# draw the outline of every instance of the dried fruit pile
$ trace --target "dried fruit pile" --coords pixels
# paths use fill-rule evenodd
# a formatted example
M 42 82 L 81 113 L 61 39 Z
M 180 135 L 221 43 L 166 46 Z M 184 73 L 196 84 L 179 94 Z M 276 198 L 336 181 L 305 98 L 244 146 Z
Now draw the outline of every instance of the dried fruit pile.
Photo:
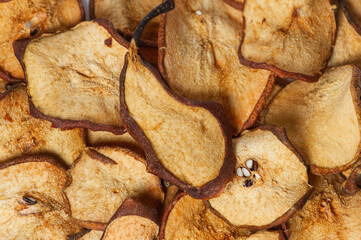
M 0 0 L 0 217 L 0 239 L 74 239 L 92 240 L 127 239 L 162 240 L 185 239 L 203 240 L 214 239 L 252 240 L 293 239 L 359 239 L 361 232 L 359 200 L 361 196 L 361 99 L 361 0 L 163 0 L 90 0 L 90 21 L 84 21 L 85 12 L 80 0 Z

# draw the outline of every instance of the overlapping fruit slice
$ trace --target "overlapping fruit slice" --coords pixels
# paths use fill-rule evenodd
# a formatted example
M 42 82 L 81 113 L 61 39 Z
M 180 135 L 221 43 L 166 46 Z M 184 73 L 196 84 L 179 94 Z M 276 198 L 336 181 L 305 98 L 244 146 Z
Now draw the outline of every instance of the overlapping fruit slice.
M 300 152 L 313 173 L 318 174 L 325 174 L 341 172 L 352 166 L 353 163 L 359 158 L 361 137 L 360 128 L 361 124 L 360 111 L 360 72 L 356 67 L 350 66 L 341 66 L 343 67 L 334 68 L 327 70 L 317 83 L 308 83 L 301 81 L 295 81 L 288 85 L 282 90 L 278 94 L 273 100 L 266 111 L 263 122 L 267 124 L 272 124 L 285 127 L 288 135 L 291 141 Z
M 70 236 L 68 240 L 100 240 L 103 234 L 103 231 L 91 230 L 86 230 L 84 231 L 74 235 Z
M 4 93 L 7 89 L 8 82 L 3 79 L 0 77 L 0 99 L 3 92 Z
M 353 64 L 360 68 L 361 68 L 361 6 L 360 1 L 356 0 L 340 0 L 340 10 L 338 13 L 338 25 L 337 36 L 332 56 L 329 62 L 329 66 L 338 66 L 346 64 Z
M 22 63 L 26 74 L 27 88 L 31 102 L 31 112 L 33 116 L 51 121 L 57 127 L 63 129 L 78 127 L 83 127 L 95 130 L 104 130 L 119 134 L 124 132 L 119 114 L 119 75 L 123 66 L 124 56 L 127 51 L 128 43 L 117 34 L 110 23 L 103 20 L 88 22 L 83 22 L 69 31 L 53 35 L 46 35 L 28 42 L 20 42 L 16 44 L 17 56 Z
M 56 0 L 52 1 L 38 0 L 13 0 L 11 1 L 7 1 L 0 4 L 0 60 L 0 77 L 3 77 L 7 80 L 12 80 L 12 78 L 23 78 L 24 76 L 20 64 L 15 56 L 12 44 L 17 40 L 40 35 L 45 32 L 54 32 L 72 27 L 84 19 L 84 10 L 80 0 Z
M 151 206 L 160 207 L 164 197 L 161 184 L 160 179 L 154 175 L 146 172 L 145 160 L 129 150 L 117 147 L 100 147 L 95 149 L 90 148 L 86 149 L 70 170 L 72 181 L 70 185 L 64 190 L 70 202 L 72 217 L 78 221 L 83 226 L 87 228 L 99 230 L 104 230 L 106 225 L 121 204 L 128 196 L 143 201 Z
M 52 158 L 46 157 L 31 157 L 21 158 L 4 163 L 0 163 L 0 235 L 2 239 L 61 239 L 66 240 L 68 236 L 77 233 L 83 229 L 73 221 L 69 215 L 69 204 L 62 190 L 70 179 L 65 169 L 55 162 Z
M 328 0 L 321 0 L 317 1 L 309 0 L 284 0 L 280 1 L 272 0 L 251 0 L 245 1 L 244 8 L 244 15 L 245 19 L 244 30 L 244 38 L 241 44 L 239 54 L 240 60 L 242 64 L 255 68 L 267 69 L 273 71 L 279 76 L 283 78 L 300 79 L 307 81 L 316 81 L 327 66 L 327 62 L 331 54 L 336 35 L 336 24 L 334 11 L 337 7 Z
M 218 197 L 208 200 L 210 207 L 220 216 L 234 226 L 247 226 L 257 228 L 269 228 L 280 224 L 286 221 L 298 209 L 305 203 L 310 192 L 311 187 L 308 183 L 307 169 L 298 155 L 290 143 L 283 129 L 272 126 L 263 126 L 254 130 L 245 132 L 238 138 L 233 140 L 234 150 L 237 161 L 234 175 L 232 180 L 227 186 L 226 190 Z
M 227 117 L 232 126 L 233 133 L 237 133 L 252 126 L 267 97 L 271 90 L 275 78 L 270 71 L 249 68 L 240 64 L 237 53 L 242 37 L 242 28 L 243 22 L 241 10 L 232 7 L 223 0 L 208 1 L 204 0 L 199 1 L 193 0 L 175 0 L 175 10 L 166 13 L 162 20 L 159 37 L 159 68 L 168 85 L 178 94 L 190 99 L 212 101 L 220 103 L 226 111 Z
M 0 96 L 0 162 L 25 155 L 38 153 L 49 154 L 55 157 L 70 166 L 82 151 L 85 146 L 84 135 L 84 131 L 80 129 L 67 130 L 63 131 L 52 127 L 50 122 L 34 118 L 29 114 L 29 104 L 25 85 L 18 85 L 4 93 L 2 97 Z
M 347 179 L 345 181 L 342 185 L 342 193 L 352 195 L 354 194 L 361 189 L 361 166 L 360 162 L 356 162 L 353 167 L 342 173 Z
M 361 192 L 358 192 L 355 196 L 342 195 L 341 190 L 341 185 L 344 179 L 341 175 L 329 175 L 327 176 L 314 176 L 310 177 L 311 184 L 315 187 L 314 191 L 302 209 L 303 210 L 297 212 L 288 222 L 290 235 L 289 240 L 317 239 L 358 239 L 361 233 L 360 206 Z

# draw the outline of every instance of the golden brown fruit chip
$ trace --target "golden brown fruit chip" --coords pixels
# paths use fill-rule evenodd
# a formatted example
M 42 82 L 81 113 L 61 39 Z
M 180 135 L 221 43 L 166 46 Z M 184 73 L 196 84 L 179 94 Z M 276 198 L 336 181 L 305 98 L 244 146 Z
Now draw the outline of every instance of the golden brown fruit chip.
M 86 230 L 83 231 L 69 237 L 68 240 L 100 240 L 103 234 L 103 231 L 91 230 L 86 229 Z
M 84 134 L 84 129 L 63 130 L 63 131 L 52 127 L 50 122 L 34 118 L 29 114 L 29 108 L 28 97 L 26 93 L 26 87 L 23 85 L 18 85 L 4 93 L 3 98 L 0 102 L 0 162 L 25 155 L 34 154 L 44 154 L 51 155 L 62 161 L 69 167 L 80 154 L 85 147 Z
M 0 72 L 0 76 L 5 76 L 9 81 L 13 78 L 23 78 L 24 75 L 20 65 L 14 54 L 13 46 L 12 45 L 14 41 L 39 35 L 45 32 L 54 32 L 71 28 L 84 19 L 84 10 L 80 0 L 54 0 L 50 1 L 40 0 L 14 0 L 9 2 L 0 4 Z
M 83 226 L 90 229 L 100 230 L 104 230 L 106 225 L 123 201 L 128 197 L 132 197 L 160 207 L 164 197 L 162 190 L 160 179 L 153 174 L 147 173 L 144 159 L 127 149 L 116 147 L 87 148 L 69 171 L 72 177 L 72 183 L 64 190 L 70 202 L 72 217 L 78 221 Z
M 353 167 L 346 171 L 341 174 L 347 178 L 346 180 L 342 185 L 342 193 L 352 195 L 354 194 L 361 189 L 361 165 L 358 161 Z
M 142 240 L 153 240 L 157 239 L 158 234 L 159 230 L 159 218 L 157 210 L 150 208 L 135 200 L 131 198 L 127 198 L 122 204 L 113 216 L 109 222 L 105 230 L 101 240 L 116 240 L 120 239 L 129 240 L 133 240 L 137 239 Z
M 65 169 L 55 162 L 52 158 L 43 156 L 31 156 L 33 157 L 20 158 L 4 163 L 0 163 L 0 235 L 2 239 L 67 239 L 67 237 L 82 230 L 82 228 L 73 221 L 68 214 L 69 210 L 69 204 L 62 190 L 63 186 L 71 179 Z
M 242 12 L 230 6 L 222 0 L 200 0 L 175 0 L 175 10 L 166 13 L 162 20 L 159 35 L 159 68 L 168 85 L 178 94 L 190 99 L 220 102 L 225 110 L 234 135 L 252 126 L 266 99 L 271 90 L 275 78 L 270 71 L 249 68 L 240 64 L 237 53 L 242 36 Z
M 163 203 L 163 207 L 164 211 L 168 208 L 169 204 L 173 201 L 174 198 L 180 191 L 178 187 L 174 185 L 171 185 L 169 182 L 165 181 L 162 183 L 166 183 L 164 182 L 168 183 L 163 185 L 165 185 L 165 198 Z
M 78 127 L 83 127 L 95 130 L 111 131 L 115 134 L 122 134 L 124 130 L 119 114 L 119 75 L 123 66 L 124 56 L 127 51 L 128 43 L 117 34 L 110 23 L 103 20 L 98 21 L 82 22 L 69 31 L 53 35 L 42 36 L 29 42 L 20 42 L 16 44 L 18 58 L 23 62 L 23 66 L 26 73 L 27 88 L 31 102 L 31 112 L 33 116 L 51 121 L 57 127 L 63 129 Z
M 345 170 L 350 167 L 359 157 L 360 153 L 361 132 L 360 105 L 360 72 L 356 67 L 348 65 L 327 70 L 317 83 L 307 83 L 299 80 L 291 83 L 278 93 L 269 106 L 264 117 L 263 122 L 269 124 L 285 127 L 287 134 L 291 141 L 310 167 L 311 172 L 315 174 L 327 174 L 340 172 Z
M 344 180 L 342 176 L 338 175 L 328 175 L 326 176 L 314 176 L 310 177 L 311 184 L 314 185 L 315 189 L 309 199 L 301 210 L 297 212 L 288 222 L 290 235 L 289 240 L 320 239 L 359 239 L 361 232 L 361 225 L 360 210 L 361 192 L 359 191 L 356 195 L 352 196 L 342 195 L 340 191 L 341 185 Z
M 330 0 L 320 0 L 316 1 L 310 0 L 283 0 L 279 1 L 273 0 L 250 0 L 245 2 L 244 9 L 245 24 L 244 25 L 244 38 L 241 44 L 239 54 L 240 60 L 242 64 L 255 68 L 267 69 L 273 71 L 282 78 L 299 79 L 307 81 L 316 81 L 325 69 L 328 60 L 331 54 L 336 35 L 336 22 L 334 12 L 336 5 L 332 4 Z
M 338 66 L 346 64 L 353 64 L 361 69 L 361 6 L 361 2 L 358 0 L 341 0 L 340 3 L 341 8 L 338 14 L 338 24 L 337 35 L 335 44 L 331 58 L 328 65 L 331 66 Z
M 252 131 L 246 131 L 238 138 L 233 140 L 234 151 L 237 161 L 232 181 L 227 186 L 225 192 L 218 197 L 208 200 L 210 206 L 219 216 L 223 217 L 226 221 L 235 226 L 253 227 L 259 229 L 264 229 L 273 227 L 287 221 L 297 209 L 302 207 L 310 193 L 311 187 L 308 183 L 307 169 L 289 141 L 283 129 L 272 126 L 262 126 Z
M 121 114 L 124 125 L 129 133 L 142 147 L 145 153 L 147 161 L 147 170 L 153 173 L 186 191 L 190 195 L 195 198 L 208 198 L 216 196 L 224 189 L 231 176 L 234 164 L 234 159 L 231 148 L 231 134 L 222 107 L 218 104 L 211 102 L 204 102 L 188 100 L 173 93 L 166 85 L 156 69 L 146 62 L 138 55 L 134 45 L 126 56 L 125 63 L 120 78 L 120 90 Z

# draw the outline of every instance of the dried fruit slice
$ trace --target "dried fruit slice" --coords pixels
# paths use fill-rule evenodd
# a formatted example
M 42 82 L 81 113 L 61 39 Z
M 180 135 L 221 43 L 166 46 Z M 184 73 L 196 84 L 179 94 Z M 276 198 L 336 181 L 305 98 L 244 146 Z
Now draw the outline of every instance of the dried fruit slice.
M 361 3 L 357 0 L 341 0 L 340 3 L 341 8 L 338 14 L 338 24 L 337 35 L 335 44 L 331 58 L 328 65 L 331 66 L 338 66 L 348 64 L 353 64 L 361 69 L 361 7 L 360 9 Z
M 210 207 L 220 216 L 233 225 L 238 227 L 242 226 L 253 227 L 259 229 L 264 229 L 273 227 L 287 221 L 292 214 L 304 204 L 311 191 L 311 187 L 308 182 L 307 170 L 301 159 L 290 143 L 283 129 L 272 126 L 262 126 L 254 130 L 246 131 L 238 138 L 233 140 L 234 151 L 237 161 L 234 175 L 232 180 L 227 186 L 225 192 L 218 197 L 208 200 Z M 234 211 L 235 207 L 241 211 Z M 272 211 L 269 210 L 272 205 Z
M 30 154 L 45 154 L 54 156 L 65 163 L 70 166 L 73 162 L 80 154 L 85 147 L 84 134 L 84 129 L 76 129 L 63 131 L 52 127 L 50 122 L 33 118 L 29 112 L 29 104 L 25 85 L 18 85 L 3 94 L 3 98 L 0 102 L 0 162 L 14 158 Z
M 154 208 L 150 208 L 135 200 L 131 198 L 127 198 L 122 204 L 109 222 L 105 230 L 101 240 L 115 240 L 119 239 L 130 240 L 137 239 L 148 240 L 152 240 L 157 239 L 158 234 L 159 230 L 159 218 L 158 213 Z
M 315 186 L 315 189 L 311 196 L 303 208 L 294 215 L 288 222 L 290 234 L 289 240 L 318 239 L 359 239 L 361 232 L 360 208 L 361 192 L 359 191 L 356 195 L 352 196 L 342 195 L 340 191 L 341 185 L 344 179 L 341 175 L 329 175 L 327 176 L 310 176 L 311 184 Z
M 296 0 L 285 0 L 280 1 L 270 0 L 266 1 L 256 0 L 245 1 L 244 10 L 245 23 L 244 26 L 244 38 L 240 46 L 239 57 L 242 64 L 255 68 L 267 69 L 273 71 L 282 78 L 299 79 L 307 81 L 316 81 L 325 69 L 328 60 L 331 54 L 336 35 L 336 24 L 334 12 L 336 5 L 332 4 L 330 0 L 318 0 L 320 1 L 306 0 L 302 1 Z
M 55 127 L 63 129 L 82 127 L 98 130 L 109 131 L 115 134 L 122 134 L 124 130 L 119 114 L 119 75 L 123 66 L 124 56 L 127 51 L 128 43 L 117 34 L 110 23 L 103 20 L 91 22 L 82 22 L 69 31 L 53 35 L 46 35 L 28 42 L 21 42 L 16 45 L 18 58 L 22 61 L 28 85 L 27 89 L 31 99 L 31 112 L 33 116 L 51 121 Z
M 8 82 L 4 80 L 0 77 L 0 100 L 2 97 L 1 98 L 2 93 L 4 93 L 7 89 Z
M 203 0 L 199 1 L 193 0 L 182 1 L 176 0 L 176 8 L 163 16 L 159 34 L 159 68 L 168 85 L 178 94 L 190 99 L 212 101 L 222 104 L 225 110 L 234 135 L 252 126 L 267 97 L 271 90 L 275 78 L 270 71 L 254 69 L 241 65 L 237 54 L 242 35 L 242 11 L 230 6 L 222 0 Z
M 100 240 L 103 234 L 103 231 L 91 230 L 86 230 L 84 231 L 74 235 L 70 236 L 68 240 Z
M 62 191 L 63 186 L 71 179 L 65 169 L 55 162 L 52 158 L 43 156 L 20 158 L 4 163 L 0 163 L 0 216 L 0 235 L 2 239 L 67 239 L 67 237 L 82 230 L 68 215 L 69 209 L 68 201 Z
M 15 0 L 0 4 L 0 10 L 1 14 L 0 19 L 0 77 L 4 77 L 7 80 L 12 80 L 12 78 L 23 78 L 24 75 L 20 65 L 14 54 L 13 46 L 12 45 L 14 41 L 39 35 L 45 32 L 54 32 L 72 27 L 84 19 L 84 10 L 80 0 L 55 0 L 51 1 L 37 0 Z
M 104 230 L 106 225 L 123 201 L 128 197 L 132 197 L 144 201 L 148 204 L 160 207 L 164 197 L 161 186 L 160 179 L 152 174 L 146 172 L 145 160 L 129 150 L 117 147 L 100 147 L 85 149 L 82 155 L 72 167 L 69 171 L 72 177 L 72 183 L 64 190 L 70 202 L 72 217 L 78 221 L 84 227 L 97 230 Z
M 291 141 L 300 152 L 308 165 L 309 163 L 311 172 L 317 174 L 327 174 L 341 172 L 352 166 L 352 165 L 359 157 L 361 146 L 360 94 L 360 72 L 356 67 L 350 66 L 344 66 L 327 70 L 317 83 L 307 83 L 300 81 L 296 81 L 289 84 L 275 97 L 269 106 L 264 117 L 263 122 L 267 124 L 272 124 L 285 127 L 288 135 Z
M 346 181 L 342 184 L 342 193 L 349 194 L 347 195 L 352 195 L 354 194 L 361 189 L 361 165 L 358 161 L 353 167 L 346 171 L 347 173 L 345 174 L 343 171 L 343 175 L 346 175 Z
M 238 240 L 286 240 L 285 236 L 283 235 L 282 231 L 259 231 L 254 234 L 253 234 L 248 237 L 242 237 L 235 239 Z

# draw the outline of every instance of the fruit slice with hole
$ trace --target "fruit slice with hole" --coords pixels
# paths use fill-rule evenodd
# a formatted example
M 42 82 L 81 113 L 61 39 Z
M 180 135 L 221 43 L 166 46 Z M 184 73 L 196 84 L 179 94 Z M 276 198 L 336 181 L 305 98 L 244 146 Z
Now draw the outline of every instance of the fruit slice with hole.
M 321 0 L 317 1 L 307 0 L 303 1 L 293 0 L 292 1 L 286 0 L 279 1 L 271 0 L 266 1 L 256 0 L 245 1 L 244 8 L 244 16 L 245 20 L 244 29 L 244 38 L 241 44 L 239 54 L 240 60 L 242 64 L 255 68 L 267 69 L 273 71 L 282 78 L 299 79 L 307 81 L 316 81 L 324 70 L 331 55 L 333 46 L 336 36 L 336 22 L 334 10 L 338 7 L 329 0 Z
M 211 199 L 207 201 L 212 210 L 232 225 L 239 227 L 251 227 L 255 229 L 267 229 L 286 222 L 294 213 L 298 209 L 304 204 L 312 189 L 308 182 L 307 170 L 299 155 L 292 146 L 285 133 L 284 129 L 273 126 L 262 126 L 258 128 L 250 131 L 246 131 L 238 138 L 233 140 L 234 151 L 237 161 L 232 181 L 227 186 L 225 192 L 218 197 Z
M 164 79 L 174 92 L 187 98 L 195 100 L 214 101 L 222 104 L 232 128 L 233 133 L 236 134 L 252 126 L 270 91 L 274 82 L 274 77 L 270 71 L 254 69 L 241 65 L 238 58 L 238 50 L 242 35 L 242 11 L 234 8 L 222 0 L 203 1 L 189 0 L 185 1 L 175 0 L 175 9 L 165 14 L 162 20 L 159 35 L 159 68 Z
M 22 63 L 26 74 L 27 88 L 31 102 L 31 112 L 33 116 L 50 121 L 58 128 L 65 129 L 77 127 L 82 127 L 97 130 L 109 131 L 115 134 L 123 134 L 124 130 L 119 114 L 119 75 L 123 66 L 124 56 L 127 51 L 128 43 L 117 34 L 110 23 L 104 20 L 82 22 L 69 31 L 52 35 L 47 35 L 30 41 L 17 42 L 15 46 L 17 56 Z
M 329 69 L 324 74 L 317 83 L 307 83 L 299 80 L 291 83 L 278 93 L 269 106 L 264 117 L 263 122 L 269 124 L 285 127 L 287 134 L 291 141 L 310 167 L 311 172 L 315 174 L 328 174 L 341 172 L 351 167 L 352 165 L 359 157 L 361 146 L 361 137 L 360 128 L 361 124 L 360 113 L 360 71 L 354 66 L 347 65 L 345 66 Z
M 84 150 L 82 155 L 76 162 L 69 171 L 72 178 L 71 184 L 64 190 L 70 202 L 72 217 L 78 221 L 84 227 L 97 230 L 104 230 L 106 225 L 123 201 L 128 197 L 132 197 L 145 202 L 150 205 L 160 208 L 164 197 L 160 180 L 157 176 L 147 173 L 144 159 L 131 151 L 130 150 L 117 147 L 101 147 L 97 148 L 88 148 Z
M 0 213 L 1 217 L 0 222 L 0 235 L 2 239 L 67 239 L 67 237 L 80 231 L 83 229 L 73 221 L 69 215 L 69 204 L 61 189 L 70 181 L 70 177 L 66 172 L 66 170 L 57 163 L 52 158 L 44 156 L 32 156 L 30 157 L 20 158 L 0 164 Z

